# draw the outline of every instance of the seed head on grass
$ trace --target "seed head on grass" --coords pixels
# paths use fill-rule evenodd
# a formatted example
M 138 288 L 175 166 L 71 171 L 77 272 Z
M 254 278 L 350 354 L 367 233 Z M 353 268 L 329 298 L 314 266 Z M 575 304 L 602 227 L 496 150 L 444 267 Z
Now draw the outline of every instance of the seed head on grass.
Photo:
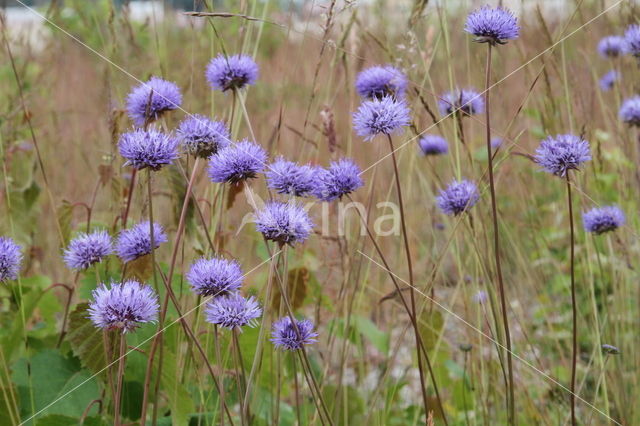
M 613 58 L 624 55 L 626 52 L 626 42 L 624 37 L 620 36 L 606 36 L 599 41 L 597 48 L 597 50 L 601 57 L 606 59 Z
M 467 180 L 460 181 L 452 181 L 447 188 L 440 191 L 440 194 L 436 198 L 438 206 L 445 214 L 456 216 L 467 211 L 476 204 L 479 199 L 479 195 L 477 187 L 474 182 Z
M 151 253 L 151 238 L 149 221 L 143 221 L 133 226 L 132 228 L 121 231 L 116 244 L 116 251 L 119 257 L 125 262 L 130 262 L 140 257 Z M 162 226 L 156 223 L 153 224 L 154 236 L 154 248 L 158 248 L 160 244 L 168 241 L 167 237 Z
M 210 296 L 215 297 L 224 296 L 240 289 L 244 278 L 242 270 L 238 262 L 234 260 L 229 260 L 219 257 L 202 258 L 195 261 L 192 265 L 186 277 L 191 286 L 193 292 L 202 296 Z
M 294 162 L 286 160 L 280 157 L 268 167 L 266 173 L 267 185 L 278 193 L 301 197 L 311 196 L 317 185 L 317 173 L 316 168 L 310 165 L 300 165 Z
M 397 100 L 387 95 L 381 99 L 365 100 L 353 115 L 353 123 L 356 133 L 367 141 L 371 140 L 376 136 L 380 134 L 390 135 L 401 131 L 403 127 L 410 125 L 410 111 L 405 102 L 401 100 Z
M 360 176 L 361 172 L 360 168 L 351 158 L 342 158 L 336 161 L 332 161 L 327 169 L 319 169 L 317 186 L 315 192 L 316 197 L 322 201 L 329 202 L 341 198 L 346 195 L 353 192 L 365 184 Z
M 441 136 L 432 134 L 428 134 L 421 137 L 418 142 L 420 151 L 423 155 L 428 156 L 442 155 L 448 153 L 448 143 L 446 139 Z
M 8 237 L 0 237 L 0 283 L 10 280 L 15 280 L 18 275 L 23 257 L 21 251 L 21 247 Z
M 273 323 L 272 328 L 272 335 L 271 340 L 276 347 L 283 350 L 288 350 L 292 351 L 301 349 L 303 346 L 315 343 L 317 340 L 318 333 L 315 332 L 313 323 L 309 319 L 295 320 L 296 328 L 290 317 L 286 316 Z
M 152 77 L 146 82 L 134 87 L 127 97 L 127 108 L 128 114 L 136 126 L 142 127 L 146 123 L 150 123 L 159 119 L 164 112 L 174 110 L 180 107 L 182 103 L 182 95 L 179 88 L 175 83 L 156 77 Z
M 578 170 L 583 163 L 591 159 L 589 143 L 578 136 L 570 134 L 561 134 L 563 135 L 550 136 L 542 141 L 537 149 L 534 157 L 536 162 L 543 167 L 544 171 L 551 173 L 557 176 L 564 177 L 569 170 Z
M 178 148 L 178 140 L 171 135 L 152 128 L 146 130 L 138 129 L 122 134 L 119 139 L 118 146 L 120 154 L 127 160 L 125 165 L 130 165 L 134 168 L 139 170 L 147 168 L 157 171 L 165 165 L 172 164 L 174 160 L 179 157 Z
M 632 126 L 640 126 L 640 95 L 636 95 L 631 97 L 624 100 L 620 108 L 619 112 L 619 116 L 622 121 Z
M 212 89 L 216 90 L 220 90 L 224 92 L 228 90 L 238 90 L 243 88 L 248 85 L 254 85 L 257 79 L 259 71 L 258 66 L 250 56 L 237 54 L 239 55 L 226 56 L 222 54 L 211 60 L 206 69 L 206 77 Z
M 215 324 L 230 329 L 239 329 L 244 326 L 256 327 L 256 319 L 262 315 L 262 310 L 257 300 L 253 297 L 246 298 L 236 292 L 223 297 L 216 298 L 208 303 L 205 310 L 206 320 L 210 323 Z
M 66 264 L 69 268 L 77 270 L 84 270 L 95 264 L 100 262 L 113 252 L 113 244 L 110 236 L 105 230 L 101 230 L 90 233 L 82 233 L 72 240 L 64 253 L 63 257 Z
M 276 242 L 282 245 L 286 244 L 293 245 L 304 242 L 309 236 L 313 228 L 313 224 L 305 210 L 300 206 L 294 203 L 285 203 L 277 201 L 273 201 L 265 204 L 264 208 L 256 213 L 255 217 L 256 227 L 257 231 L 263 234 L 266 239 Z
M 113 283 L 108 287 L 102 284 L 92 292 L 93 299 L 88 307 L 89 317 L 96 327 L 109 330 L 118 329 L 124 333 L 134 331 L 140 324 L 156 321 L 159 308 L 158 297 L 152 288 L 133 280 L 129 280 L 122 283 Z
M 207 158 L 216 153 L 221 149 L 227 147 L 230 143 L 230 134 L 226 124 L 221 121 L 214 121 L 202 115 L 194 115 L 186 118 L 181 122 L 178 128 L 177 133 L 186 151 L 195 156 L 203 158 Z
M 393 97 L 399 99 L 403 98 L 409 81 L 402 71 L 390 65 L 381 66 L 377 65 L 365 69 L 358 74 L 355 85 L 358 93 L 361 97 L 368 99 L 380 99 L 386 96 Z
M 625 46 L 624 44 L 625 53 L 629 53 L 634 56 L 639 57 L 640 55 L 640 25 L 632 24 L 627 29 L 624 36 L 625 40 Z
M 469 14 L 466 22 L 465 31 L 477 37 L 473 40 L 482 43 L 490 43 L 491 45 L 504 44 L 509 40 L 518 38 L 520 28 L 515 17 L 512 12 L 507 9 L 502 7 L 492 8 L 486 5 Z
M 617 206 L 603 206 L 605 207 L 595 208 L 583 213 L 583 224 L 586 231 L 597 235 L 613 231 L 625 224 L 625 216 L 623 211 Z
M 443 117 L 452 114 L 457 114 L 462 113 L 462 116 L 480 114 L 484 112 L 484 101 L 482 95 L 474 89 L 456 89 L 456 90 L 444 93 L 438 100 L 438 108 L 440 113 Z
M 599 81 L 599 85 L 602 91 L 608 91 L 612 89 L 616 83 L 620 78 L 620 73 L 615 70 L 611 70 L 602 76 L 602 77 Z
M 247 140 L 230 145 L 220 150 L 210 158 L 208 171 L 211 181 L 219 183 L 225 182 L 235 184 L 256 177 L 258 173 L 264 169 L 267 158 L 267 153 L 261 146 Z

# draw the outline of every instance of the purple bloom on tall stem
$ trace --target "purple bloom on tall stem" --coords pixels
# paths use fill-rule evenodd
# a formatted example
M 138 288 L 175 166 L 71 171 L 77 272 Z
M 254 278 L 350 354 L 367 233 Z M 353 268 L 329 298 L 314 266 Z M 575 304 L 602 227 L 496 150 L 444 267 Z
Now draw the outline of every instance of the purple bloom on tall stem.
M 504 142 L 502 138 L 498 137 L 495 137 L 491 139 L 490 143 L 492 148 L 496 149 L 502 146 L 503 142 Z
M 238 262 L 234 260 L 229 260 L 219 257 L 202 258 L 195 261 L 186 276 L 187 280 L 190 284 L 193 292 L 202 296 L 210 296 L 214 297 L 223 296 L 236 291 L 240 289 L 244 278 L 242 270 Z
M 516 18 L 511 11 L 502 7 L 492 8 L 488 5 L 480 8 L 469 14 L 466 22 L 465 31 L 477 37 L 474 41 L 478 42 L 489 43 L 493 45 L 500 44 L 504 44 L 509 40 L 516 39 L 519 35 L 519 26 Z
M 622 210 L 616 206 L 605 206 L 598 208 L 594 208 L 583 214 L 583 224 L 586 231 L 597 235 L 615 230 L 625 224 L 625 216 Z
M 448 151 L 448 143 L 446 139 L 441 136 L 432 134 L 428 134 L 421 137 L 418 142 L 419 147 L 422 154 L 426 156 L 439 155 L 446 154 Z
M 281 194 L 286 194 L 295 196 L 304 197 L 311 195 L 317 184 L 317 175 L 316 168 L 310 165 L 300 165 L 294 162 L 286 160 L 280 157 L 268 167 L 266 173 L 267 183 L 268 187 Z
M 446 116 L 450 114 L 457 114 L 461 111 L 463 116 L 468 115 L 481 114 L 484 110 L 484 101 L 482 95 L 474 89 L 457 89 L 453 91 L 444 93 L 438 100 L 438 108 L 441 115 Z
M 380 134 L 390 135 L 402 130 L 402 127 L 410 125 L 410 111 L 405 102 L 388 96 L 381 99 L 376 99 L 364 101 L 353 115 L 353 122 L 356 133 L 367 141 L 371 140 L 376 136 Z
M 208 158 L 219 150 L 226 147 L 230 144 L 230 133 L 225 123 L 221 121 L 214 121 L 202 115 L 194 115 L 186 118 L 180 123 L 177 132 L 186 150 L 192 155 L 203 158 Z
M 0 283 L 10 280 L 16 279 L 18 275 L 23 257 L 21 251 L 21 247 L 8 237 L 0 237 Z
M 292 351 L 302 349 L 303 346 L 317 342 L 318 333 L 315 332 L 313 323 L 309 319 L 295 320 L 295 326 L 290 317 L 286 316 L 273 323 L 272 328 L 272 335 L 271 340 L 276 347 L 280 349 Z
M 250 56 L 237 54 L 239 55 L 225 56 L 220 53 L 217 57 L 211 60 L 206 69 L 206 77 L 212 89 L 223 91 L 241 89 L 248 85 L 252 85 L 257 81 L 259 71 L 258 66 Z
M 150 226 L 149 221 L 144 221 L 133 226 L 132 228 L 121 231 L 116 244 L 116 251 L 119 257 L 125 262 L 130 262 L 140 257 L 151 253 L 151 245 Z M 159 247 L 161 243 L 168 242 L 167 237 L 162 226 L 156 223 L 153 224 L 154 242 L 154 249 Z
M 355 85 L 358 93 L 361 97 L 369 99 L 378 99 L 387 96 L 398 98 L 403 98 L 409 81 L 402 71 L 390 65 L 380 66 L 379 65 L 367 68 L 358 74 Z
M 96 327 L 109 330 L 120 329 L 124 333 L 135 330 L 141 323 L 156 322 L 159 306 L 157 296 L 152 288 L 133 280 L 129 280 L 122 283 L 113 283 L 108 287 L 102 284 L 92 292 L 93 299 L 89 306 L 89 317 Z
M 625 52 L 637 57 L 640 56 L 640 25 L 632 24 L 627 29 L 625 32 Z
M 624 37 L 620 36 L 606 36 L 599 41 L 597 48 L 598 52 L 600 56 L 606 59 L 611 58 L 615 58 L 624 55 L 626 52 L 626 42 Z
M 635 126 L 640 126 L 640 95 L 636 95 L 631 97 L 624 100 L 620 108 L 619 112 L 619 116 L 622 121 L 630 125 Z
M 267 158 L 267 153 L 261 146 L 255 143 L 245 140 L 222 149 L 210 158 L 208 173 L 212 182 L 217 182 L 238 183 L 251 178 L 255 178 L 259 172 L 264 169 Z
M 134 87 L 127 97 L 127 109 L 129 117 L 133 120 L 136 126 L 141 126 L 159 119 L 164 112 L 177 109 L 182 103 L 182 95 L 179 88 L 175 83 L 156 77 L 152 77 L 146 82 Z
M 464 212 L 469 210 L 472 206 L 476 204 L 479 199 L 479 193 L 476 185 L 473 181 L 466 180 L 454 181 L 445 189 L 440 191 L 440 194 L 436 198 L 438 206 L 445 214 L 456 216 Z
M 119 139 L 118 146 L 120 154 L 127 160 L 125 165 L 130 165 L 134 168 L 140 170 L 145 168 L 149 168 L 155 171 L 159 170 L 162 166 L 173 163 L 173 161 L 179 157 L 178 148 L 178 141 L 172 136 L 152 128 L 146 130 L 138 129 L 122 134 Z
M 600 89 L 604 91 L 608 91 L 612 89 L 617 81 L 618 81 L 620 77 L 620 73 L 615 70 L 611 70 L 602 76 L 599 82 Z
M 207 322 L 214 324 L 230 329 L 239 329 L 244 326 L 256 327 L 256 319 L 262 315 L 262 310 L 257 300 L 253 297 L 246 298 L 238 293 L 234 293 L 223 297 L 220 297 L 208 302 L 205 312 Z
M 351 158 L 342 158 L 336 161 L 332 161 L 327 169 L 319 169 L 317 186 L 315 192 L 316 197 L 321 200 L 329 202 L 342 197 L 358 189 L 364 184 L 362 178 L 360 177 L 361 171 L 358 165 Z
M 262 210 L 258 211 L 255 216 L 256 230 L 263 234 L 264 238 L 278 243 L 281 245 L 287 244 L 291 245 L 304 242 L 309 236 L 314 226 L 307 213 L 302 207 L 294 203 L 285 203 L 277 201 L 273 201 L 265 204 Z
M 550 136 L 542 141 L 540 145 L 536 150 L 535 161 L 542 166 L 545 171 L 558 176 L 564 177 L 569 170 L 578 170 L 581 164 L 591 159 L 589 143 L 576 135 L 566 134 L 562 135 Z
M 113 244 L 110 236 L 105 230 L 101 230 L 90 233 L 82 233 L 72 240 L 64 253 L 63 257 L 66 264 L 69 268 L 77 270 L 82 270 L 86 269 L 92 265 L 100 262 L 106 257 L 113 252 Z

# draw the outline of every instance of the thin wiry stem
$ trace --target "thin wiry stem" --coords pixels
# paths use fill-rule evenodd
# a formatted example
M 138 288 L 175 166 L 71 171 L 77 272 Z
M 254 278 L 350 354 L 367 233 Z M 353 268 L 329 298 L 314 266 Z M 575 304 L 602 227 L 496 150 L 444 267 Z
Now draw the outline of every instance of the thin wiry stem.
M 114 426 L 121 426 L 120 417 L 120 410 L 122 394 L 122 388 L 125 362 L 126 358 L 126 335 L 122 331 L 120 339 L 120 346 L 118 367 L 117 378 L 117 383 L 116 392 L 114 398 Z
M 576 426 L 575 406 L 576 400 L 575 390 L 576 378 L 577 354 L 577 310 L 576 295 L 574 257 L 574 242 L 574 228 L 571 185 L 569 170 L 566 174 L 567 193 L 567 197 L 569 213 L 570 231 L 570 270 L 571 290 L 572 312 L 572 363 L 571 384 L 570 388 L 571 396 L 571 415 L 572 425 Z

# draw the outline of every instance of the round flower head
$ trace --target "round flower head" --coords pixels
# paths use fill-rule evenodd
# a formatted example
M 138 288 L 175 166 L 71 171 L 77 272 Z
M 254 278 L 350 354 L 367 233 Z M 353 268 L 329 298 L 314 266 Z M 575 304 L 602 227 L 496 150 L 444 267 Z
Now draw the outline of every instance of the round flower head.
M 316 197 L 321 200 L 328 202 L 337 199 L 358 189 L 364 184 L 362 178 L 360 177 L 361 171 L 360 167 L 350 158 L 342 158 L 337 161 L 331 162 L 327 169 L 319 169 L 318 174 L 318 184 L 316 190 Z
M 170 135 L 159 131 L 153 128 L 146 130 L 138 129 L 125 133 L 121 134 L 118 144 L 120 154 L 127 160 L 125 165 L 130 165 L 134 168 L 140 170 L 148 167 L 153 170 L 158 170 L 163 166 L 171 163 L 179 156 L 178 151 L 178 141 Z
M 66 264 L 70 269 L 82 270 L 86 269 L 92 265 L 101 262 L 107 256 L 113 252 L 113 248 L 112 239 L 106 231 L 101 230 L 90 233 L 82 233 L 72 240 L 64 253 L 63 257 Z
M 317 340 L 318 333 L 314 332 L 314 325 L 309 319 L 295 320 L 295 326 L 290 317 L 286 316 L 273 323 L 272 328 L 272 335 L 271 340 L 277 348 L 291 351 L 300 349 L 305 345 L 315 343 Z
M 640 56 L 640 25 L 634 24 L 628 27 L 625 33 L 625 44 L 624 48 L 626 54 L 627 52 L 635 56 Z
M 240 289 L 244 278 L 242 270 L 237 261 L 214 257 L 209 259 L 203 258 L 196 260 L 192 265 L 186 276 L 187 280 L 190 284 L 193 291 L 202 296 L 211 296 L 215 297 L 227 295 Z
M 122 283 L 113 283 L 108 287 L 102 284 L 92 292 L 93 299 L 88 307 L 89 317 L 96 327 L 109 330 L 116 329 L 121 329 L 123 333 L 133 331 L 142 323 L 152 322 L 156 321 L 159 308 L 157 296 L 152 288 L 133 280 L 129 280 Z
M 602 344 L 601 347 L 604 353 L 611 355 L 617 355 L 621 353 L 620 349 L 618 347 L 608 344 Z
M 503 143 L 504 142 L 502 138 L 498 137 L 493 137 L 495 138 L 492 138 L 490 143 L 492 148 L 497 149 L 501 147 Z
M 487 302 L 488 296 L 487 292 L 482 290 L 479 290 L 478 292 L 474 294 L 473 299 L 474 303 L 483 304 Z
M 620 77 L 620 72 L 612 70 L 602 76 L 602 77 L 599 81 L 599 85 L 602 91 L 607 91 L 611 90 Z
M 619 111 L 619 116 L 622 121 L 630 125 L 635 126 L 640 126 L 640 96 L 636 95 L 623 101 L 623 103 Z
M 17 278 L 22 260 L 21 247 L 14 242 L 11 238 L 5 237 L 0 237 L 0 283 L 10 280 L 13 280 Z
M 356 133 L 367 141 L 373 139 L 376 135 L 383 134 L 389 135 L 396 132 L 401 131 L 402 127 L 410 125 L 410 112 L 405 102 L 387 96 L 380 99 L 376 99 L 364 101 L 353 115 L 354 126 Z
M 140 257 L 151 253 L 151 241 L 149 221 L 144 221 L 133 226 L 132 228 L 121 231 L 116 244 L 116 251 L 118 255 L 123 261 L 128 262 L 132 261 Z M 168 241 L 166 235 L 162 226 L 156 223 L 153 224 L 154 242 L 154 248 L 158 248 L 160 244 Z
M 177 132 L 184 146 L 189 153 L 196 156 L 204 158 L 208 158 L 219 150 L 230 144 L 230 135 L 229 130 L 223 122 L 219 121 L 214 121 L 202 115 L 193 115 L 183 120 L 180 124 Z
M 293 203 L 284 203 L 276 201 L 272 201 L 265 204 L 262 210 L 258 211 L 255 216 L 256 228 L 267 240 L 271 240 L 277 242 L 282 245 L 287 244 L 291 245 L 304 242 L 309 236 L 312 230 L 313 225 L 306 211 L 301 207 Z
M 475 89 L 457 89 L 453 91 L 444 93 L 438 100 L 438 108 L 442 116 L 446 116 L 452 114 L 457 114 L 461 112 L 465 115 L 481 114 L 484 110 L 484 101 L 482 96 Z
M 146 82 L 134 87 L 127 97 L 127 109 L 129 117 L 133 120 L 136 126 L 143 126 L 158 119 L 164 112 L 179 108 L 182 102 L 182 95 L 179 88 L 175 83 L 156 77 L 152 77 Z
M 241 89 L 247 85 L 253 85 L 258 77 L 258 66 L 250 56 L 244 55 L 235 55 L 227 57 L 221 54 L 211 60 L 206 69 L 206 77 L 212 89 L 224 91 L 232 89 Z
M 620 36 L 608 36 L 601 39 L 598 44 L 597 49 L 600 56 L 606 59 L 609 58 L 614 58 L 625 54 L 626 45 L 625 38 Z
M 316 168 L 310 165 L 299 165 L 292 161 L 288 161 L 281 157 L 271 164 L 266 173 L 267 183 L 268 187 L 273 189 L 280 194 L 286 194 L 303 197 L 310 195 L 316 187 Z
M 600 234 L 615 230 L 625 224 L 625 216 L 622 210 L 616 206 L 606 206 L 599 208 L 594 208 L 587 212 L 583 213 L 583 223 L 586 231 L 596 234 Z
M 504 44 L 509 40 L 518 38 L 520 29 L 516 18 L 511 11 L 502 7 L 492 8 L 488 5 L 480 8 L 468 15 L 465 28 L 465 31 L 476 36 L 474 41 L 493 44 Z
M 257 174 L 264 169 L 267 158 L 267 153 L 261 146 L 255 143 L 246 140 L 230 145 L 222 149 L 210 158 L 208 173 L 212 182 L 220 182 L 237 183 L 251 178 L 255 178 Z
M 436 197 L 436 199 L 438 206 L 445 214 L 456 216 L 464 212 L 469 210 L 472 206 L 476 204 L 479 199 L 479 195 L 477 187 L 474 182 L 466 180 L 454 181 L 445 189 L 440 191 L 440 195 Z
M 261 316 L 262 310 L 254 297 L 245 298 L 238 293 L 234 293 L 224 297 L 220 297 L 208 302 L 205 312 L 207 322 L 214 324 L 230 329 L 239 328 L 243 326 L 255 327 L 257 318 Z
M 403 72 L 392 66 L 387 65 L 385 66 L 372 66 L 360 72 L 357 76 L 355 85 L 358 94 L 364 98 L 373 99 L 378 99 L 387 96 L 398 98 L 402 98 L 406 90 L 408 83 L 407 79 Z
M 545 171 L 560 176 L 565 176 L 568 170 L 577 170 L 582 163 L 591 160 L 589 143 L 577 136 L 569 134 L 561 135 L 551 136 L 543 140 L 540 145 L 536 150 L 535 161 L 542 166 Z
M 432 155 L 437 155 L 446 154 L 448 151 L 448 144 L 445 138 L 438 135 L 428 134 L 420 138 L 418 142 L 422 154 L 427 156 Z

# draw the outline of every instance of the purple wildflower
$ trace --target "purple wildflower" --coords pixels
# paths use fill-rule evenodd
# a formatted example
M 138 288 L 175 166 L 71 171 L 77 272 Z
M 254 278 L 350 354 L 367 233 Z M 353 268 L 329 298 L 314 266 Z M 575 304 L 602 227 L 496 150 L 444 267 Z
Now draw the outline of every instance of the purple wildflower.
M 478 292 L 474 294 L 473 299 L 474 303 L 483 304 L 487 302 L 488 296 L 487 292 L 483 290 L 479 290 Z
M 376 135 L 383 134 L 389 135 L 393 133 L 401 131 L 401 128 L 409 125 L 410 121 L 410 111 L 405 102 L 388 96 L 381 99 L 376 99 L 364 101 L 353 115 L 353 123 L 357 134 L 368 141 L 373 139 Z
M 365 69 L 358 74 L 355 85 L 358 94 L 364 98 L 373 99 L 379 99 L 388 96 L 398 98 L 402 98 L 406 90 L 408 83 L 408 79 L 401 70 L 389 65 L 383 66 L 373 66 Z
M 603 352 L 609 355 L 617 355 L 621 353 L 620 349 L 618 347 L 608 344 L 602 344 L 600 348 L 604 351 Z
M 616 206 L 606 206 L 599 208 L 594 208 L 587 212 L 583 213 L 583 219 L 584 229 L 587 231 L 598 235 L 604 233 L 614 230 L 624 225 L 625 221 L 625 216 L 622 210 Z
M 237 183 L 255 177 L 265 166 L 267 155 L 266 151 L 258 144 L 244 140 L 244 141 L 233 144 L 222 149 L 210 158 L 208 173 L 212 182 L 220 182 Z
M 66 264 L 70 269 L 82 270 L 86 269 L 92 265 L 101 262 L 107 256 L 113 252 L 113 244 L 110 236 L 105 230 L 101 230 L 91 233 L 82 233 L 72 240 L 64 253 L 63 257 Z
M 623 101 L 623 103 L 619 111 L 619 116 L 622 121 L 630 125 L 635 126 L 640 126 L 640 95 L 635 95 Z
M 210 323 L 215 324 L 230 329 L 239 328 L 243 326 L 256 327 L 256 319 L 262 315 L 262 310 L 257 300 L 253 297 L 246 298 L 238 293 L 234 293 L 227 296 L 216 298 L 208 303 L 205 311 L 206 315 L 206 320 Z
M 242 270 L 238 262 L 234 260 L 229 260 L 219 257 L 202 258 L 195 261 L 186 276 L 187 280 L 190 284 L 193 292 L 202 296 L 223 296 L 236 291 L 240 289 L 244 278 Z
M 620 77 L 620 73 L 615 70 L 611 70 L 602 76 L 602 77 L 599 81 L 599 85 L 602 91 L 607 91 L 611 90 Z
M 13 280 L 17 278 L 22 260 L 21 247 L 14 242 L 11 238 L 5 237 L 0 237 L 0 283 L 10 280 Z
M 177 131 L 183 144 L 188 152 L 193 155 L 203 158 L 208 158 L 219 150 L 226 147 L 230 144 L 230 135 L 229 130 L 223 121 L 214 121 L 202 115 L 193 115 L 185 119 L 181 122 Z
M 151 245 L 150 226 L 149 221 L 144 221 L 133 226 L 132 228 L 121 231 L 116 244 L 116 251 L 119 257 L 125 262 L 130 262 L 140 257 L 151 253 Z M 154 249 L 159 247 L 161 243 L 164 243 L 168 241 L 167 237 L 162 226 L 156 223 L 153 224 L 154 242 Z
M 454 181 L 445 189 L 440 191 L 440 195 L 436 197 L 436 199 L 438 206 L 445 214 L 456 216 L 470 209 L 479 199 L 479 195 L 477 187 L 474 182 L 467 180 L 460 181 Z
M 625 53 L 629 53 L 636 57 L 640 56 L 640 25 L 632 24 L 627 29 L 624 36 L 625 40 L 625 44 L 624 49 L 625 49 Z
M 609 58 L 615 58 L 624 55 L 626 50 L 626 42 L 624 37 L 620 36 L 608 36 L 601 39 L 598 44 L 597 49 L 600 56 L 606 59 Z
M 425 156 L 446 154 L 448 151 L 448 143 L 446 139 L 438 135 L 428 134 L 421 137 L 418 142 L 421 153 Z
M 273 189 L 280 194 L 287 194 L 295 196 L 304 197 L 311 195 L 315 189 L 317 184 L 316 182 L 317 176 L 316 168 L 310 165 L 299 165 L 294 162 L 286 160 L 282 156 L 270 165 L 266 173 L 268 187 Z
M 493 137 L 490 143 L 492 148 L 497 149 L 501 147 L 503 143 L 504 142 L 502 138 L 498 137 Z
M 272 328 L 272 336 L 271 340 L 277 348 L 291 351 L 300 349 L 305 345 L 316 343 L 318 334 L 314 330 L 314 325 L 309 319 L 295 320 L 295 326 L 290 317 L 286 316 L 273 323 Z
M 133 280 L 129 280 L 122 283 L 112 283 L 109 289 L 104 283 L 92 292 L 93 298 L 88 310 L 89 317 L 96 327 L 109 330 L 116 329 L 121 329 L 123 333 L 135 330 L 140 323 L 155 322 L 159 308 L 158 298 L 152 288 Z
M 588 142 L 577 136 L 569 134 L 562 135 L 550 136 L 542 141 L 540 145 L 536 150 L 535 161 L 542 166 L 545 171 L 563 177 L 571 169 L 577 170 L 582 163 L 591 160 L 590 150 Z
M 342 158 L 337 161 L 332 161 L 327 169 L 319 169 L 318 176 L 319 176 L 315 194 L 318 199 L 329 202 L 342 197 L 358 189 L 364 184 L 362 178 L 360 177 L 361 171 L 358 165 L 351 158 Z
M 438 100 L 438 108 L 442 116 L 446 116 L 452 114 L 457 114 L 462 111 L 463 115 L 470 115 L 481 114 L 484 110 L 484 101 L 482 95 L 478 93 L 475 89 L 457 89 L 453 91 L 444 93 Z
M 206 69 L 206 77 L 212 89 L 223 91 L 241 89 L 247 85 L 253 85 L 258 77 L 258 66 L 250 56 L 244 55 L 235 55 L 227 57 L 221 54 L 211 60 Z
M 516 18 L 511 11 L 502 7 L 492 8 L 486 5 L 469 14 L 466 22 L 465 31 L 476 36 L 474 41 L 493 44 L 504 44 L 509 40 L 518 38 L 520 29 Z
M 156 77 L 152 77 L 146 82 L 134 87 L 127 97 L 127 109 L 129 117 L 133 120 L 136 126 L 141 126 L 159 119 L 164 112 L 179 108 L 182 103 L 182 95 L 179 88 L 175 83 Z
M 256 213 L 255 221 L 257 231 L 263 234 L 266 239 L 277 242 L 282 245 L 287 244 L 291 245 L 304 242 L 309 236 L 314 226 L 307 213 L 302 207 L 294 203 L 284 203 L 276 201 L 272 201 L 265 204 L 264 208 Z
M 118 144 L 120 154 L 127 160 L 125 165 L 130 165 L 134 168 L 140 170 L 148 167 L 153 170 L 158 171 L 163 165 L 172 164 L 174 160 L 178 158 L 178 141 L 172 136 L 152 128 L 147 130 L 137 129 L 121 135 Z

